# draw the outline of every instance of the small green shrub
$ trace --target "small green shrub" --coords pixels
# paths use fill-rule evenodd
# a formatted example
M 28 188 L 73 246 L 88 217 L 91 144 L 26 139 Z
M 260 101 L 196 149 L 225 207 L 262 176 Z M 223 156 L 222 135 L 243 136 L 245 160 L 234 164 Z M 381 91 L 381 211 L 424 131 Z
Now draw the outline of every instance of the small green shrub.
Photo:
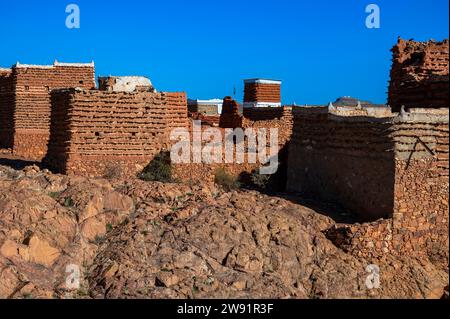
M 48 194 L 51 198 L 56 199 L 59 197 L 60 193 L 61 192 L 49 192 Z
M 162 151 L 154 157 L 154 158 L 143 170 L 139 175 L 139 179 L 146 181 L 157 181 L 165 183 L 169 183 L 173 181 L 172 178 L 172 169 L 170 157 L 170 152 L 166 151 Z
M 250 177 L 251 181 L 252 184 L 258 188 L 263 190 L 267 189 L 268 186 L 272 175 L 268 175 L 260 174 L 259 170 L 254 170 L 251 175 Z
M 70 197 L 66 197 L 64 200 L 64 206 L 67 207 L 73 207 L 75 204 L 72 198 Z
M 215 177 L 214 182 L 218 185 L 222 186 L 226 191 L 236 190 L 237 189 L 241 186 L 239 180 L 238 182 L 238 178 L 232 175 L 227 172 L 222 168 L 220 168 L 215 171 Z

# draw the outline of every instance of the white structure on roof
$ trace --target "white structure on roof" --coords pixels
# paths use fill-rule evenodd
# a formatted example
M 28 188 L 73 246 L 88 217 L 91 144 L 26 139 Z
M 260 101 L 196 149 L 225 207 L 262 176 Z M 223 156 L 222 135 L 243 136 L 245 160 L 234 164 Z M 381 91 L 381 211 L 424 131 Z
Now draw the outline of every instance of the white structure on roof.
M 281 107 L 281 99 L 280 94 L 282 81 L 280 80 L 269 79 L 255 78 L 244 80 L 244 101 L 243 106 L 244 108 L 263 107 Z M 273 101 L 278 99 L 278 101 Z
M 17 62 L 14 66 L 13 64 L 13 68 L 32 68 L 47 69 L 51 69 L 55 67 L 95 67 L 95 65 L 94 61 L 93 61 L 89 63 L 62 63 L 55 60 L 53 64 L 51 65 L 44 65 L 24 64 Z
M 281 85 L 283 81 L 279 80 L 263 79 L 259 78 L 255 78 L 253 79 L 248 79 L 244 80 L 244 84 L 270 84 Z
M 134 92 L 139 87 L 149 88 L 153 88 L 152 82 L 149 78 L 142 76 L 110 76 L 106 77 L 99 77 L 99 82 L 105 82 L 106 85 L 104 89 L 115 92 Z
M 219 114 L 221 114 L 222 110 L 223 100 L 221 99 L 209 99 L 205 100 L 197 99 L 188 99 L 188 105 L 191 106 L 212 106 L 217 108 L 218 115 Z

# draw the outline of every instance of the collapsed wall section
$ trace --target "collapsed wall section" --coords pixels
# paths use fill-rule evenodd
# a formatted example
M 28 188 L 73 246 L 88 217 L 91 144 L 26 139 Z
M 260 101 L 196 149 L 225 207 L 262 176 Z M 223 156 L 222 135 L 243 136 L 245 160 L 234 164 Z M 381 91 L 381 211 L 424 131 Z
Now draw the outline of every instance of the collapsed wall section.
M 431 41 L 425 42 L 407 41 L 399 39 L 397 45 L 392 48 L 393 58 L 388 96 L 388 103 L 397 113 L 403 105 L 407 108 L 449 108 L 449 43 L 448 39 L 441 42 Z
M 50 115 L 51 109 L 50 92 L 55 89 L 64 88 L 77 87 L 90 89 L 95 87 L 94 70 L 94 64 L 63 64 L 55 63 L 55 65 L 49 66 L 34 66 L 18 64 L 13 68 L 14 88 L 15 93 L 14 108 L 14 132 L 12 148 L 14 154 L 32 159 L 40 160 L 45 156 L 50 132 Z
M 77 174 L 93 176 L 103 176 L 109 169 L 118 169 L 122 174 L 133 175 L 142 169 L 159 152 L 170 147 L 169 133 L 173 127 L 187 127 L 187 112 L 185 93 L 124 92 L 112 92 L 89 90 L 69 89 L 71 90 L 57 90 L 52 93 L 52 115 L 51 136 L 45 164 L 55 171 L 66 174 Z

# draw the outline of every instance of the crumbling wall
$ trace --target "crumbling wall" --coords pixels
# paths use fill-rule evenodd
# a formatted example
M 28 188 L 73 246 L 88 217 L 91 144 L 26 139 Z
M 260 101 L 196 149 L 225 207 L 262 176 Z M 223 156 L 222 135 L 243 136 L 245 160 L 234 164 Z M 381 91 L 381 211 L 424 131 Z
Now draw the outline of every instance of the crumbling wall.
M 187 127 L 187 110 L 185 93 L 123 92 L 111 92 L 92 90 L 69 89 L 71 90 L 57 90 L 52 93 L 52 115 L 51 136 L 45 164 L 55 171 L 66 174 L 77 174 L 95 176 L 102 176 L 110 170 L 117 170 L 126 175 L 133 175 L 142 169 L 161 150 L 170 148 L 169 134 L 173 127 Z
M 213 127 L 219 127 L 220 123 L 220 117 L 219 115 L 211 116 L 205 115 L 202 113 L 192 112 L 190 110 L 188 115 L 190 119 L 203 122 L 202 123 L 202 125 Z
M 0 148 L 8 149 L 12 148 L 13 141 L 14 125 L 13 127 L 14 119 L 14 81 L 11 69 L 0 69 Z
M 222 112 L 220 116 L 219 126 L 222 128 L 233 128 L 242 127 L 242 116 L 239 112 L 239 104 L 234 100 L 228 96 L 224 98 L 222 106 Z
M 282 149 L 290 140 L 292 133 L 293 118 L 292 111 L 292 107 L 286 106 L 281 107 L 273 108 L 268 107 L 252 108 L 245 108 L 243 111 L 243 118 L 242 127 L 263 128 L 269 129 L 274 128 L 278 129 L 279 144 Z
M 392 48 L 393 59 L 388 97 L 388 103 L 397 113 L 403 105 L 407 108 L 449 108 L 449 43 L 448 39 L 442 42 L 430 41 L 426 42 L 406 41 L 400 38 L 397 45 Z
M 45 155 L 50 132 L 50 114 L 51 108 L 50 93 L 53 89 L 74 87 L 89 88 L 95 87 L 94 73 L 94 69 L 93 65 L 56 65 L 50 66 L 34 66 L 18 65 L 13 68 L 14 88 L 15 93 L 14 108 L 14 133 L 12 149 L 14 154 L 31 159 L 41 160 Z
M 193 163 L 177 165 L 177 176 L 181 179 L 187 180 L 214 181 L 214 173 L 216 169 L 222 168 L 232 175 L 240 177 L 243 181 L 247 182 L 250 174 L 258 170 L 262 165 L 257 157 L 257 163 L 249 163 L 247 155 L 250 151 L 248 145 L 248 139 L 244 139 L 244 146 L 245 158 L 244 162 L 225 163 L 225 149 L 224 142 L 227 137 L 227 129 L 241 129 L 244 131 L 248 128 L 254 128 L 256 133 L 259 128 L 266 130 L 266 139 L 265 144 L 266 150 L 266 154 L 270 154 L 270 147 L 271 129 L 278 129 L 278 160 L 280 165 L 276 174 L 272 177 L 278 187 L 284 190 L 287 170 L 286 166 L 288 145 L 292 130 L 292 108 L 288 107 L 268 108 L 263 107 L 244 110 L 244 112 L 248 117 L 239 114 L 239 104 L 230 97 L 225 97 L 223 102 L 222 113 L 220 117 L 220 131 L 223 138 L 222 151 L 222 163 L 215 163 L 211 164 L 201 163 Z M 204 125 L 204 117 L 197 117 L 192 119 L 201 120 Z M 201 130 L 206 133 L 209 127 L 205 125 Z M 203 141 L 204 146 L 208 141 Z M 212 124 L 207 121 L 206 124 Z M 191 125 L 191 132 L 193 128 Z
M 377 258 L 389 253 L 406 253 L 419 256 L 427 255 L 440 262 L 448 262 L 448 190 L 449 186 L 448 173 L 448 109 L 432 110 L 416 109 L 386 118 L 381 118 L 350 116 L 338 116 L 323 108 L 296 110 L 293 118 L 301 117 L 298 124 L 294 122 L 294 130 L 290 151 L 288 171 L 288 187 L 292 190 L 304 192 L 309 195 L 336 201 L 348 208 L 368 222 L 363 224 L 343 225 L 327 232 L 328 237 L 345 250 L 361 256 Z

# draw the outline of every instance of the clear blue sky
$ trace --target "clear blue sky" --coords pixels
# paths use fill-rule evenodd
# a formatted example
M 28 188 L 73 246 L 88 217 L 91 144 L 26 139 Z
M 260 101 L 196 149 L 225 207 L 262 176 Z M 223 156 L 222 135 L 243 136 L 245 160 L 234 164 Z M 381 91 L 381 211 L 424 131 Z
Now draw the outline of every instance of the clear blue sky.
M 242 100 L 243 78 L 264 77 L 283 80 L 283 103 L 311 104 L 326 103 L 344 94 L 385 104 L 391 57 L 390 50 L 399 35 L 407 39 L 426 40 L 430 38 L 441 40 L 448 37 L 449 19 L 449 0 L 317 0 L 313 1 L 277 0 L 150 0 L 104 1 L 82 0 L 60 1 L 0 1 L 0 66 L 9 67 L 17 61 L 30 64 L 51 64 L 55 58 L 63 62 L 95 62 L 97 75 L 144 75 L 150 77 L 158 90 L 187 92 L 190 98 L 215 98 L 233 94 L 233 86 L 237 89 L 237 99 Z M 65 7 L 71 3 L 79 4 L 81 12 L 81 29 L 70 30 L 65 27 Z M 378 4 L 381 10 L 381 29 L 367 29 L 365 25 L 365 6 L 371 3 Z

